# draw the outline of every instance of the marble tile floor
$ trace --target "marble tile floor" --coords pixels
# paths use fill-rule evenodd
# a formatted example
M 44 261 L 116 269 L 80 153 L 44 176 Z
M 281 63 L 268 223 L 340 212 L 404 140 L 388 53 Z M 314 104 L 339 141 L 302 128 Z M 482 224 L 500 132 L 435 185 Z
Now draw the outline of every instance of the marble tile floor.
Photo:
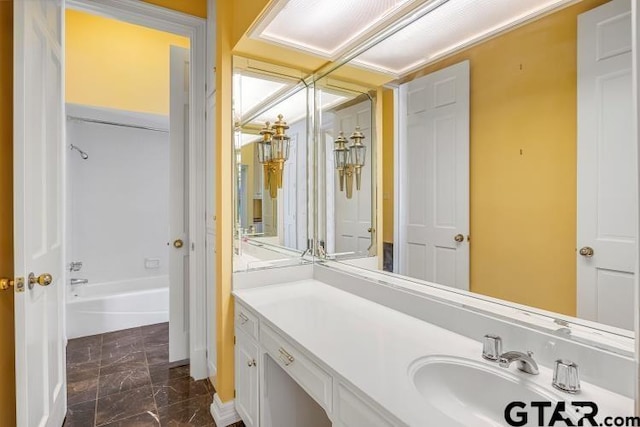
M 168 363 L 169 323 L 163 323 L 70 340 L 67 347 L 68 410 L 64 427 L 130 427 L 173 426 L 216 427 L 209 409 L 215 391 L 208 380 L 194 381 L 189 375 L 189 361 Z M 233 427 L 242 427 L 241 422 Z

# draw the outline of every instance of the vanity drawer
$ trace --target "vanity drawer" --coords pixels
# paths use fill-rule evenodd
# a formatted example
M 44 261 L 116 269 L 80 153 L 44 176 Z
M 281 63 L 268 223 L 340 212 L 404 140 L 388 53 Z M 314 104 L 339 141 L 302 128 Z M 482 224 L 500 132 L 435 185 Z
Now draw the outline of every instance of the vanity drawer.
M 260 332 L 260 340 L 263 347 L 270 356 L 317 402 L 329 413 L 332 411 L 332 377 L 314 362 L 302 354 L 298 351 L 275 331 L 267 326 L 263 325 Z
M 395 424 L 388 420 L 377 410 L 371 405 L 343 385 L 339 383 L 337 387 L 337 395 L 335 413 L 335 417 L 337 426 L 342 427 L 393 427 Z
M 252 338 L 257 340 L 258 334 L 258 318 L 240 304 L 236 302 L 235 311 L 235 327 L 240 330 L 244 332 Z

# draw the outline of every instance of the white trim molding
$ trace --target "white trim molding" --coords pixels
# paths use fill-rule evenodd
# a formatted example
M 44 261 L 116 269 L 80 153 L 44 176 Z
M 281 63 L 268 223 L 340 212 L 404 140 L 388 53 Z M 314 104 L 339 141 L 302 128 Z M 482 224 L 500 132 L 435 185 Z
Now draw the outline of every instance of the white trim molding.
M 116 124 L 124 126 L 138 126 L 154 130 L 165 132 L 169 132 L 169 117 L 165 115 L 138 112 L 113 109 L 109 108 L 69 103 L 66 103 L 66 114 L 67 120 L 76 120 L 94 122 L 109 124 Z
M 634 130 L 636 142 L 640 143 L 640 6 L 637 1 L 632 1 L 632 41 L 633 63 L 632 67 L 633 73 L 633 105 L 635 118 L 634 122 Z M 635 383 L 635 394 L 634 398 L 635 402 L 635 415 L 640 416 L 640 277 L 640 260 L 637 258 L 640 253 L 640 242 L 636 239 L 637 250 L 636 253 L 636 265 L 634 277 L 635 285 L 635 316 L 634 320 L 635 332 L 635 371 L 634 375 Z M 640 177 L 636 177 L 638 185 L 636 191 L 640 191 Z M 640 162 L 640 150 L 637 150 L 636 155 Z M 636 222 L 640 219 L 636 216 Z
M 235 401 L 233 400 L 223 403 L 220 399 L 218 394 L 216 392 L 213 402 L 210 407 L 211 414 L 214 419 L 216 426 L 221 427 L 227 427 L 242 420 L 235 409 Z
M 189 288 L 190 355 L 191 376 L 196 380 L 206 378 L 208 374 L 206 353 L 207 345 L 206 251 L 205 244 L 206 229 L 205 220 L 205 171 L 206 159 L 205 155 L 206 121 L 206 64 L 207 60 L 206 49 L 207 41 L 206 20 L 201 18 L 136 0 L 66 0 L 66 7 L 73 9 L 187 37 L 190 39 L 190 80 L 189 97 L 190 101 L 189 136 L 189 236 L 191 254 L 189 258 L 190 278 Z

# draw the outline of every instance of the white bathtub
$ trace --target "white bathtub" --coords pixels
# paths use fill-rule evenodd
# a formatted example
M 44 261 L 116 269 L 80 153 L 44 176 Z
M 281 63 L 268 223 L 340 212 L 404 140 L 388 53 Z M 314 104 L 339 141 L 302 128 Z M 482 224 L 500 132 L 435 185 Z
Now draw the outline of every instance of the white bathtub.
M 165 322 L 169 321 L 169 281 L 167 276 L 152 277 L 122 281 L 69 286 L 70 291 L 67 295 L 67 335 L 68 339 L 98 334 L 140 326 Z

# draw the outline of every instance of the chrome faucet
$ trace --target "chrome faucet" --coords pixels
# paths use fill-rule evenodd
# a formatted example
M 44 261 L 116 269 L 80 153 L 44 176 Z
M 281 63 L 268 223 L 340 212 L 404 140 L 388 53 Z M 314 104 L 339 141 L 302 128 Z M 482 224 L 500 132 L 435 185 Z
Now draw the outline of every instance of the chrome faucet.
M 577 364 L 569 360 L 563 359 L 557 359 L 554 365 L 553 381 L 552 382 L 553 387 L 557 389 L 568 393 L 575 394 L 580 392 L 580 383 Z
M 522 371 L 530 374 L 535 375 L 539 374 L 539 369 L 537 364 L 533 358 L 533 353 L 531 352 L 524 353 L 517 351 L 509 351 L 500 355 L 498 362 L 500 366 L 504 368 L 508 368 L 513 362 L 517 362 L 518 369 Z
M 484 336 L 482 357 L 487 360 L 495 362 L 497 361 L 502 353 L 502 341 L 500 337 L 496 335 L 492 334 L 488 334 Z

